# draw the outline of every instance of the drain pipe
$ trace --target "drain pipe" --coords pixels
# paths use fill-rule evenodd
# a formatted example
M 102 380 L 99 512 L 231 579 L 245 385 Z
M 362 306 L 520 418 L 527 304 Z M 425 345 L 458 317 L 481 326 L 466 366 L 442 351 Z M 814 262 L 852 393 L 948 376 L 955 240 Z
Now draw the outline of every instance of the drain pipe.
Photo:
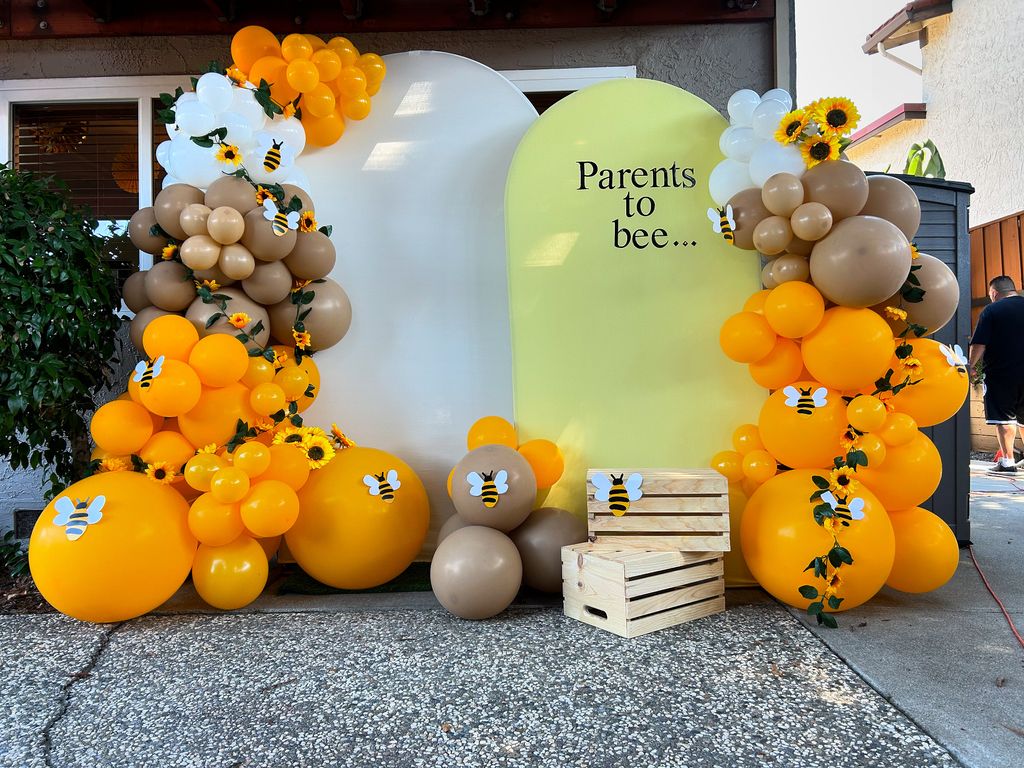
M 920 76 L 923 73 L 921 68 L 895 55 L 886 49 L 884 42 L 879 42 L 877 46 L 878 51 L 882 57 L 895 63 L 911 71 Z

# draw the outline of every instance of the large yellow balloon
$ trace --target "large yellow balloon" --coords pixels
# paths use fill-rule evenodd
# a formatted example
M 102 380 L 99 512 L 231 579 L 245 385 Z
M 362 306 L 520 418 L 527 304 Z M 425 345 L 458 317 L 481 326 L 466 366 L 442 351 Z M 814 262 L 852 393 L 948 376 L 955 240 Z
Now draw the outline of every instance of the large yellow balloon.
M 486 416 L 477 420 L 470 428 L 467 435 L 467 450 L 471 451 L 485 445 L 503 445 L 515 450 L 518 446 L 518 437 L 514 425 L 504 418 L 497 416 Z
M 206 336 L 197 342 L 189 354 L 188 362 L 198 376 L 203 385 L 210 387 L 223 387 L 239 381 L 249 370 L 249 356 L 246 346 L 233 336 L 217 333 Z
M 820 293 L 813 285 L 800 281 L 788 281 L 773 289 L 765 301 L 763 307 L 764 316 L 774 331 L 781 336 L 792 339 L 801 338 L 815 329 L 824 317 L 824 301 Z
M 301 511 L 298 521 L 285 535 L 289 550 L 303 569 L 317 580 L 338 588 L 363 589 L 382 584 L 396 577 L 408 567 L 421 548 L 429 526 L 430 510 L 424 487 L 415 473 L 404 461 L 381 450 L 363 447 L 352 447 L 341 451 L 329 464 L 313 473 L 299 493 Z M 367 484 L 363 478 L 388 474 L 395 469 L 400 487 L 393 490 L 393 500 L 386 501 L 375 483 Z
M 109 455 L 126 455 L 137 453 L 153 435 L 153 421 L 145 408 L 129 400 L 119 400 L 109 402 L 97 409 L 90 422 L 90 432 L 98 447 Z
M 276 37 L 266 28 L 254 25 L 241 28 L 233 37 L 230 46 L 232 59 L 242 71 L 249 72 L 256 60 L 264 56 L 281 55 L 281 49 Z M 259 85 L 258 81 L 254 84 Z
M 186 524 L 188 505 L 177 491 L 133 471 L 96 474 L 70 486 L 45 508 L 33 530 L 28 550 L 31 575 L 44 598 L 57 610 L 81 620 L 100 623 L 125 621 L 151 611 L 171 597 L 187 577 L 197 545 Z M 79 500 L 95 503 L 103 496 L 99 520 L 84 527 L 58 524 L 65 506 Z
M 182 468 L 195 454 L 195 449 L 179 432 L 165 430 L 155 433 L 139 452 L 139 456 L 148 464 L 163 462 L 173 467 L 176 472 L 180 472 Z
M 155 319 L 148 324 L 143 333 L 143 346 L 148 357 L 154 360 L 159 356 L 180 361 L 187 361 L 192 349 L 199 340 L 198 332 L 191 322 L 181 315 L 169 314 Z
M 180 416 L 193 408 L 199 400 L 202 389 L 198 376 L 189 365 L 177 360 L 170 359 L 164 361 L 159 374 L 154 376 L 148 388 L 142 388 L 140 394 L 142 405 L 153 413 L 166 417 Z
M 812 572 L 804 570 L 813 558 L 823 555 L 832 548 L 832 535 L 814 521 L 813 508 L 817 503 L 808 500 L 815 488 L 812 476 L 827 476 L 827 470 L 801 469 L 783 473 L 766 482 L 752 495 L 743 512 L 740 539 L 745 560 L 755 578 L 773 596 L 790 605 L 805 609 L 811 601 L 800 594 L 800 585 L 812 585 L 822 593 L 825 586 L 824 579 L 815 579 Z M 842 566 L 839 571 L 840 582 L 835 596 L 844 599 L 839 610 L 847 610 L 868 601 L 882 587 L 891 570 L 894 556 L 894 534 L 888 515 L 878 498 L 862 485 L 853 496 L 864 501 L 863 518 L 851 521 L 849 527 L 839 527 L 839 544 L 849 551 L 854 564 Z
M 811 468 L 831 465 L 835 457 L 841 455 L 840 439 L 847 426 L 846 405 L 839 393 L 826 388 L 814 381 L 799 381 L 783 389 L 774 392 L 763 405 L 759 419 L 759 433 L 766 450 L 784 465 L 793 468 Z
M 909 442 L 899 445 L 891 445 L 887 447 L 885 460 L 876 467 L 869 466 L 858 469 L 858 479 L 876 495 L 887 509 L 904 509 L 919 505 L 925 501 L 935 492 L 941 479 L 942 470 L 941 457 L 931 440 L 921 432 L 917 432 Z
M 183 435 L 194 445 L 201 447 L 213 443 L 220 445 L 226 444 L 236 432 L 237 422 L 241 420 L 250 425 L 254 424 L 259 417 L 254 413 L 249 405 L 249 389 L 240 383 L 236 383 L 220 388 L 203 388 L 200 398 L 192 409 L 178 417 L 179 427 Z
M 913 417 L 919 427 L 933 426 L 951 418 L 963 404 L 969 391 L 969 378 L 966 368 L 951 364 L 937 341 L 922 338 L 910 341 L 912 348 L 911 356 L 921 362 L 921 371 L 911 375 L 911 381 L 919 382 L 904 388 L 892 400 L 897 410 Z M 905 376 L 893 376 L 894 384 L 903 381 Z M 894 358 L 891 365 L 899 371 L 898 363 Z
M 193 582 L 200 597 L 211 606 L 225 610 L 237 609 L 249 604 L 259 596 L 266 584 L 269 568 L 266 554 L 260 544 L 252 538 L 244 534 L 229 544 L 217 547 L 200 545 L 196 553 L 192 571 Z
M 895 536 L 895 559 L 886 584 L 894 589 L 910 593 L 928 592 L 941 587 L 951 579 L 959 563 L 959 548 L 955 537 L 948 525 L 939 517 L 919 506 L 889 513 Z
M 895 346 L 891 330 L 886 322 L 876 313 L 869 309 L 842 307 L 833 307 L 825 312 L 821 323 L 803 339 L 801 347 L 804 363 L 813 377 L 828 387 L 842 391 L 859 390 L 883 376 L 888 368 Z

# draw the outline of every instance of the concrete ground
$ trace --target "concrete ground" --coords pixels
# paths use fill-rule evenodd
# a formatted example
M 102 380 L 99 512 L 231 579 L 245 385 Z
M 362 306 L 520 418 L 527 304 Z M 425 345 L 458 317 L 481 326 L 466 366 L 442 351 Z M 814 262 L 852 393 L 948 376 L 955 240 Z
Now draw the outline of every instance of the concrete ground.
M 117 625 L 91 626 L 57 615 L 0 615 L 0 766 L 194 766 L 198 768 L 256 766 L 720 766 L 1020 766 L 1024 752 L 1024 656 L 967 559 L 949 586 L 930 595 L 913 597 L 887 592 L 863 608 L 843 614 L 840 631 L 822 632 L 754 590 L 732 590 L 730 611 L 629 642 L 565 618 L 549 601 L 527 601 L 492 621 L 470 623 L 453 618 L 428 593 L 282 597 L 266 594 L 246 612 L 226 614 L 205 610 L 186 589 L 158 614 Z M 979 478 L 971 513 L 977 556 L 1006 604 L 1024 626 L 1024 602 L 1017 546 L 1024 528 L 1024 491 L 1002 479 Z

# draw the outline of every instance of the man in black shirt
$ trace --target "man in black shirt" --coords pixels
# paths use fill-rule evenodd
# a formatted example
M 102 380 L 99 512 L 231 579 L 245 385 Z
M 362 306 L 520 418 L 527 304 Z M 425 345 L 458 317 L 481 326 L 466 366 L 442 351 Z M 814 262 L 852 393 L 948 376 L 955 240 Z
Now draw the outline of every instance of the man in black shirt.
M 992 302 L 982 312 L 970 344 L 970 361 L 972 372 L 977 370 L 977 362 L 983 361 L 985 392 L 984 396 L 986 423 L 996 425 L 1002 457 L 989 471 L 994 474 L 1014 476 L 1017 470 L 1014 460 L 1014 446 L 1017 430 L 1021 429 L 1024 443 L 1024 430 L 1021 426 L 1024 421 L 1024 296 L 1019 295 L 1013 279 L 1005 275 L 993 278 L 989 284 L 989 295 Z

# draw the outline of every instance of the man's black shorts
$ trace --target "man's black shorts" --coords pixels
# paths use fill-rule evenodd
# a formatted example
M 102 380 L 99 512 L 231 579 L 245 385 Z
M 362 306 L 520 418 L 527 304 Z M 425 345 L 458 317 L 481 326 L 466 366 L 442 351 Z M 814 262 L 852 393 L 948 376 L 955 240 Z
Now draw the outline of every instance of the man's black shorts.
M 986 424 L 1017 424 L 1024 423 L 1024 378 L 1018 377 L 995 377 L 990 375 L 985 378 L 986 391 L 984 397 Z

